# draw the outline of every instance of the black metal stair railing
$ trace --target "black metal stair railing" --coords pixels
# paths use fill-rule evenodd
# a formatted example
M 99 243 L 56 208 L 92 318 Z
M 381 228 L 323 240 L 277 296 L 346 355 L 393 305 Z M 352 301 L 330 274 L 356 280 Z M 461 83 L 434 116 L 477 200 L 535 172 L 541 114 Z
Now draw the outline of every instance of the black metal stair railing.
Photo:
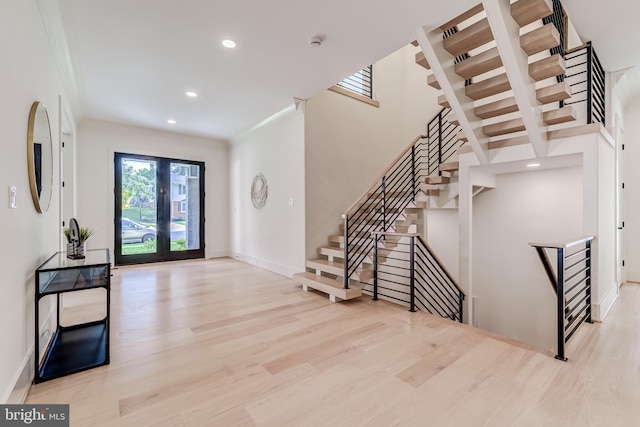
M 586 104 L 586 118 L 587 124 L 595 123 L 599 122 L 605 125 L 606 115 L 605 104 L 605 73 L 591 42 L 587 42 L 585 45 L 567 52 L 565 56 L 565 60 L 567 69 L 566 80 L 570 87 L 572 95 L 569 99 L 565 101 L 564 105 Z
M 456 137 L 460 127 L 447 121 L 451 110 L 445 107 L 429 124 L 427 135 L 418 136 L 392 163 L 365 193 L 343 215 L 343 258 L 344 262 L 343 287 L 348 288 L 350 279 L 365 260 L 370 259 L 372 250 L 371 233 L 375 231 L 389 231 L 406 208 L 415 201 L 416 196 L 421 192 L 426 178 L 438 170 L 439 165 L 447 160 L 453 155 L 460 144 Z
M 585 321 L 591 323 L 591 276 L 592 272 L 591 263 L 591 244 L 594 239 L 593 235 L 559 244 L 537 243 L 530 243 L 536 250 L 542 263 L 548 278 L 556 294 L 557 328 L 557 353 L 556 358 L 563 361 L 567 361 L 565 354 L 565 345 Z M 555 269 L 545 249 L 552 249 L 556 251 L 556 260 Z
M 369 285 L 362 290 L 372 292 L 374 301 L 382 297 L 386 299 L 408 304 L 410 310 L 415 313 L 416 309 L 463 323 L 463 303 L 465 295 L 429 246 L 419 234 L 411 233 L 373 232 L 373 284 Z

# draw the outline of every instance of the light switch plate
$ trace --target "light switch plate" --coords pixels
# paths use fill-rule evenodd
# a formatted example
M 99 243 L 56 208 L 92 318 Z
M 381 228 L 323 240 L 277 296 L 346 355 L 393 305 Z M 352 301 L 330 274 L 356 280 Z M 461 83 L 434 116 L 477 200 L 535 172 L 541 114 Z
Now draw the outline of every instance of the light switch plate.
M 17 190 L 15 186 L 9 186 L 9 208 L 12 209 L 16 209 L 17 207 L 17 200 L 16 202 L 17 196 Z

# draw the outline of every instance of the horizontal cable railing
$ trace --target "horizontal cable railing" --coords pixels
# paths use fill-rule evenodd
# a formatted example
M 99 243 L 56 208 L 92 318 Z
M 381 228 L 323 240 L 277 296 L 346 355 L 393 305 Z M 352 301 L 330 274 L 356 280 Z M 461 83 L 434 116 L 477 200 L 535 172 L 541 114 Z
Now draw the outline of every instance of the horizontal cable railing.
M 386 299 L 407 304 L 412 312 L 419 310 L 463 323 L 462 306 L 465 295 L 452 278 L 446 269 L 420 235 L 413 233 L 373 232 L 373 280 L 372 291 L 374 300 L 384 297 Z
M 336 84 L 339 86 L 358 94 L 373 99 L 373 66 L 371 64 Z
M 567 361 L 565 354 L 565 345 L 585 321 L 591 323 L 591 244 L 594 237 L 589 236 L 559 244 L 539 243 L 530 243 L 536 250 L 557 297 L 557 359 Z M 555 269 L 545 249 L 556 249 L 556 260 Z
M 566 75 L 566 80 L 570 87 L 572 96 L 564 102 L 564 105 L 586 105 L 586 120 L 587 124 L 595 123 L 599 122 L 605 125 L 606 114 L 605 105 L 605 73 L 590 41 L 583 46 L 572 50 L 565 54 L 565 61 L 567 70 Z

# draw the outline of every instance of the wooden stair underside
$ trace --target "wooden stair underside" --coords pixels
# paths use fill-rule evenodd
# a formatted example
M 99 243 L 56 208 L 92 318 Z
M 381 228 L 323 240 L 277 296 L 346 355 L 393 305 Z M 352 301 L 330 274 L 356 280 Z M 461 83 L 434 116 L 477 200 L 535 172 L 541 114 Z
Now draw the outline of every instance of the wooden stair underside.
M 438 104 L 444 108 L 450 108 L 450 106 L 449 102 L 444 94 L 442 94 L 438 96 Z
M 543 51 L 548 50 L 559 45 L 560 41 L 560 35 L 558 31 L 552 23 L 549 23 L 521 36 L 520 41 L 521 48 L 530 56 Z
M 311 273 L 307 272 L 294 274 L 293 278 L 294 281 L 303 285 L 303 290 L 309 287 L 328 294 L 331 301 L 346 300 L 357 298 L 362 295 L 361 289 L 357 287 L 351 287 L 348 289 L 344 289 L 342 284 L 340 281 Z
M 511 89 L 506 73 L 501 74 L 478 82 L 465 87 L 465 95 L 472 100 L 477 100 L 501 93 Z
M 529 64 L 528 70 L 530 77 L 536 81 L 540 81 L 548 78 L 555 77 L 566 73 L 566 67 L 565 60 L 558 54 L 555 55 L 542 59 L 533 63 Z
M 479 3 L 474 7 L 457 16 L 449 21 L 448 21 L 439 27 L 443 32 L 448 30 L 453 27 L 458 25 L 464 21 L 476 15 L 484 10 L 482 3 Z
M 518 107 L 516 101 L 514 97 L 510 97 L 508 98 L 489 103 L 475 108 L 474 113 L 478 118 L 486 119 L 499 116 L 518 111 Z
M 520 118 L 510 120 L 485 126 L 483 126 L 483 133 L 490 137 L 508 134 L 525 130 L 525 127 L 522 119 Z
M 431 69 L 431 68 L 428 62 L 425 57 L 424 53 L 421 51 L 415 54 L 415 62 L 425 68 L 429 70 Z
M 439 90 L 441 89 L 441 87 L 436 78 L 434 74 L 429 74 L 427 78 L 427 84 L 432 87 Z
M 565 81 L 560 83 L 550 85 L 540 89 L 536 90 L 536 95 L 537 101 L 543 104 L 547 104 L 571 98 L 571 89 L 568 83 Z
M 519 0 L 511 5 L 511 14 L 515 21 L 522 27 L 550 15 L 553 11 L 552 0 Z
M 503 65 L 500 55 L 496 46 L 487 50 L 455 64 L 455 72 L 457 74 L 465 79 L 469 79 L 495 69 Z
M 493 35 L 488 20 L 485 18 L 444 39 L 443 45 L 445 50 L 455 57 L 459 56 L 483 45 L 493 40 Z
M 426 185 L 427 184 L 432 184 L 430 185 L 439 184 L 446 184 L 450 183 L 450 179 L 449 177 L 441 176 L 432 176 L 425 178 Z
M 548 111 L 543 113 L 543 120 L 547 125 L 551 125 L 568 122 L 576 120 L 576 113 L 575 109 L 571 106 L 565 106 L 562 108 Z

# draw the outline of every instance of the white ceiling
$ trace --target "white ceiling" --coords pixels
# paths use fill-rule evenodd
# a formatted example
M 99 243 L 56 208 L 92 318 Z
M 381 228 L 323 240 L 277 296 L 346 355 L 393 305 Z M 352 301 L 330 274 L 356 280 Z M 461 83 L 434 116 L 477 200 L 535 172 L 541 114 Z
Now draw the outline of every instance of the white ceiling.
M 230 138 L 291 104 L 294 98 L 309 98 L 361 68 L 382 58 L 413 40 L 415 28 L 420 26 L 435 27 L 476 4 L 478 0 L 325 0 L 319 1 L 295 0 L 59 0 L 69 51 L 85 117 L 223 139 Z M 640 63 L 640 50 L 633 45 L 638 32 L 635 21 L 639 6 L 633 1 L 609 0 L 606 6 L 617 5 L 620 10 L 602 12 L 602 3 L 595 0 L 563 0 L 580 35 L 592 40 L 606 69 L 615 70 Z M 319 34 L 325 40 L 320 48 L 309 47 L 309 38 Z M 233 50 L 222 48 L 221 41 L 226 38 L 236 40 L 239 46 Z M 186 98 L 184 92 L 192 89 L 200 95 L 197 99 Z M 176 126 L 167 124 L 169 117 L 177 120 Z

